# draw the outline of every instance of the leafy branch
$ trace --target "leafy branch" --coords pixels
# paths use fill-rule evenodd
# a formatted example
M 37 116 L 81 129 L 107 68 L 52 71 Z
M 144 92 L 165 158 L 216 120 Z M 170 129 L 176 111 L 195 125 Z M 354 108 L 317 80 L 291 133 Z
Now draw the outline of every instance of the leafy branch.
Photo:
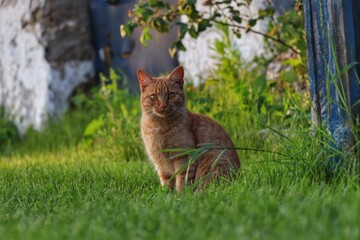
M 179 0 L 176 6 L 172 5 L 165 1 L 159 0 L 148 0 L 150 1 L 139 2 L 128 14 L 132 19 L 128 22 L 120 27 L 120 33 L 122 37 L 130 35 L 136 28 L 140 28 L 142 31 L 139 41 L 145 46 L 147 46 L 147 42 L 152 39 L 151 30 L 153 29 L 161 33 L 168 33 L 172 27 L 178 26 L 178 37 L 169 50 L 170 55 L 173 57 L 180 50 L 186 51 L 186 49 L 182 42 L 187 32 L 194 39 L 198 38 L 199 34 L 209 28 L 216 24 L 220 24 L 225 26 L 230 27 L 235 36 L 241 39 L 241 30 L 245 30 L 246 33 L 252 32 L 278 43 L 289 49 L 295 53 L 298 53 L 298 50 L 280 38 L 279 29 L 275 27 L 271 32 L 264 33 L 253 29 L 257 22 L 268 17 L 273 20 L 274 11 L 270 4 L 268 8 L 258 11 L 255 17 L 247 14 L 242 13 L 240 9 L 249 8 L 251 0 L 239 0 L 235 1 L 229 0 L 205 0 L 203 5 L 209 8 L 208 13 L 200 13 L 196 8 L 196 0 Z M 185 16 L 187 21 L 180 21 L 180 16 Z

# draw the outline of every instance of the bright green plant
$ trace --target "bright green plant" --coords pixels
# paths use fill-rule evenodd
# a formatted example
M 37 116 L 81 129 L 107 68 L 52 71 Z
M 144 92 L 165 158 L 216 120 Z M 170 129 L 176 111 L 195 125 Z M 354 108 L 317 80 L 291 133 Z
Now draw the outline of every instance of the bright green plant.
M 141 115 L 140 110 L 139 96 L 131 95 L 127 89 L 120 89 L 117 84 L 123 79 L 113 70 L 111 69 L 109 79 L 101 75 L 101 88 L 94 92 L 91 98 L 87 98 L 83 99 L 81 104 L 85 105 L 90 111 L 94 111 L 94 108 L 97 109 L 97 114 L 87 125 L 83 134 L 85 140 L 88 144 L 102 148 L 117 157 L 125 159 L 136 157 L 139 159 L 146 159 L 140 140 L 139 124 Z
M 203 86 L 200 87 L 202 94 L 196 95 L 189 91 L 190 96 L 194 99 L 188 103 L 195 111 L 206 112 L 220 117 L 225 112 L 231 111 L 234 114 L 239 114 L 239 118 L 245 117 L 266 125 L 274 121 L 282 120 L 284 126 L 294 124 L 298 121 L 302 121 L 303 117 L 298 115 L 301 112 L 307 114 L 310 110 L 310 106 L 309 101 L 303 101 L 309 97 L 305 91 L 298 92 L 289 84 L 266 79 L 266 65 L 260 63 L 268 61 L 263 58 L 257 58 L 257 64 L 243 64 L 239 51 L 232 46 L 229 28 L 218 24 L 218 29 L 222 36 L 221 39 L 216 40 L 213 49 L 216 53 L 216 69 L 215 74 L 208 79 Z M 193 87 L 188 88 L 193 90 Z
M 4 151 L 6 152 L 8 148 L 9 148 L 19 140 L 19 134 L 17 128 L 14 123 L 10 120 L 4 108 L 0 108 L 0 151 Z
M 284 71 L 280 73 L 280 79 L 290 84 L 296 82 L 306 85 L 308 81 L 307 53 L 305 34 L 304 11 L 298 10 L 293 9 L 285 12 L 272 21 L 269 21 L 268 35 L 275 35 L 280 34 L 279 31 L 281 31 L 281 36 L 283 40 L 287 42 L 293 46 L 296 46 L 297 54 L 292 53 L 289 49 L 279 44 L 273 44 L 268 38 L 264 38 L 267 48 L 272 49 L 272 56 L 276 57 L 282 54 L 288 56 L 280 62 L 284 66 L 291 66 L 290 70 Z

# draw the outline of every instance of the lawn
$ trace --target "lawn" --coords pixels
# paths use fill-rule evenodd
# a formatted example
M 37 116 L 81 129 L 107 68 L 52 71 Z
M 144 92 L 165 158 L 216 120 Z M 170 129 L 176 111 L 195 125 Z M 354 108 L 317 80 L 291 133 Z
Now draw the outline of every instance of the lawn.
M 237 52 L 231 49 L 231 42 L 226 38 L 216 44 L 217 51 L 222 52 L 216 72 L 206 83 L 199 86 L 186 85 L 187 106 L 191 111 L 206 114 L 222 124 L 234 141 L 242 166 L 233 182 L 222 181 L 212 184 L 204 191 L 193 192 L 190 186 L 180 193 L 169 191 L 161 187 L 157 176 L 146 156 L 140 135 L 140 106 L 139 97 L 117 88 L 116 77 L 89 93 L 78 93 L 71 101 L 71 109 L 59 119 L 50 121 L 40 133 L 30 129 L 22 139 L 18 139 L 12 134 L 8 140 L 1 137 L 5 130 L 0 132 L 0 239 L 232 239 L 360 239 L 360 183 L 359 172 L 360 150 L 342 153 L 333 148 L 332 139 L 321 125 L 315 127 L 311 125 L 308 83 L 305 77 L 294 80 L 294 73 L 274 80 L 266 80 L 266 66 L 259 62 L 257 66 L 243 67 Z M 338 165 L 334 159 L 342 160 Z M 306 86 L 300 91 L 299 86 Z M 359 128 L 355 126 L 355 134 Z
M 331 182 L 315 181 L 308 177 L 295 177 L 268 164 L 251 164 L 255 160 L 245 158 L 241 153 L 243 168 L 236 180 L 230 183 L 222 182 L 211 186 L 204 192 L 193 192 L 189 189 L 181 193 L 170 192 L 160 187 L 157 177 L 149 162 L 140 159 L 128 161 L 112 156 L 98 149 L 80 146 L 46 153 L 35 153 L 23 156 L 1 157 L 0 162 L 0 233 L 3 239 L 185 239 L 358 239 L 360 235 L 359 229 L 360 195 L 358 182 L 346 176 Z
M 228 94 L 228 101 L 220 102 L 220 95 L 188 87 L 189 107 L 194 111 L 205 112 L 223 124 L 234 140 L 236 146 L 246 148 L 238 151 L 243 167 L 233 182 L 224 181 L 211 185 L 204 191 L 193 193 L 190 187 L 180 193 L 172 192 L 162 188 L 150 162 L 146 159 L 139 132 L 139 98 L 119 91 L 115 97 L 99 100 L 87 100 L 77 109 L 69 111 L 62 119 L 50 123 L 43 132 L 29 131 L 24 139 L 2 150 L 0 161 L 0 235 L 2 239 L 359 239 L 360 205 L 359 181 L 357 172 L 345 168 L 338 171 L 328 167 L 328 148 L 318 142 L 325 136 L 318 137 L 310 128 L 308 115 L 300 110 L 295 100 L 287 112 L 292 109 L 292 115 L 282 117 L 262 111 L 253 112 L 247 107 L 240 107 L 236 95 Z M 100 106 L 103 100 L 114 107 L 98 107 L 92 112 L 85 109 Z M 98 112 L 104 113 L 98 118 Z

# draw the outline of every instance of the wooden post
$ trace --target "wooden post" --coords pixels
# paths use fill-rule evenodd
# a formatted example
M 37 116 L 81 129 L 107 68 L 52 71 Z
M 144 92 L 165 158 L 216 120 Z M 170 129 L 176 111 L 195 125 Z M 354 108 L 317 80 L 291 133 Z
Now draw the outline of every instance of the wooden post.
M 308 57 L 311 99 L 313 108 L 312 111 L 312 117 L 314 124 L 323 124 L 330 132 L 335 142 L 330 144 L 340 151 L 348 150 L 353 144 L 355 133 L 352 128 L 354 121 L 359 118 L 360 112 L 360 89 L 359 85 L 360 81 L 360 70 L 359 65 L 355 63 L 360 61 L 360 0 L 304 0 L 305 7 L 306 37 L 308 49 Z

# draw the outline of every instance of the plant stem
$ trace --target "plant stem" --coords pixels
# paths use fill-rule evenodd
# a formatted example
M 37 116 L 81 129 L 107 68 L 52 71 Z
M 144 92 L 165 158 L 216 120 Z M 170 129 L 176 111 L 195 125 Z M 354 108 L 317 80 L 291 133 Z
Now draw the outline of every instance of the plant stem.
M 243 29 L 248 31 L 262 36 L 266 38 L 268 38 L 288 48 L 292 51 L 297 54 L 300 52 L 293 47 L 288 44 L 281 39 L 277 37 L 274 37 L 265 33 L 251 29 L 251 28 L 249 29 L 243 26 L 235 24 L 227 23 L 220 21 L 218 21 L 214 20 L 214 22 L 225 26 L 239 28 L 239 29 Z

